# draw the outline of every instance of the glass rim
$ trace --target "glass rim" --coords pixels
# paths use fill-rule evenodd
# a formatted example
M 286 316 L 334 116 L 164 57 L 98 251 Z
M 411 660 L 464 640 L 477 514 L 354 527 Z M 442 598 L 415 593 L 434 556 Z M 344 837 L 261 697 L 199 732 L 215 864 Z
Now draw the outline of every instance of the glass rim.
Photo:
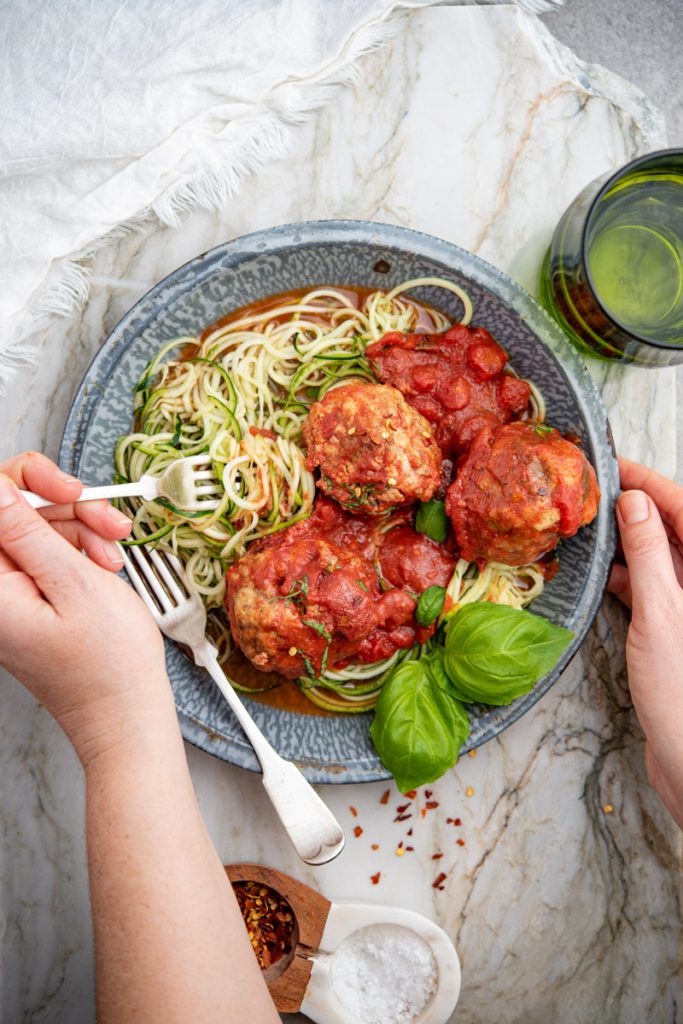
M 630 337 L 647 346 L 668 350 L 681 351 L 683 346 L 682 342 L 672 342 L 656 341 L 641 334 L 624 325 L 615 315 L 608 310 L 600 298 L 591 274 L 588 256 L 588 235 L 600 203 L 606 194 L 619 180 L 639 167 L 651 161 L 663 158 L 679 157 L 683 159 L 683 148 L 676 147 L 654 151 L 636 158 L 613 173 L 601 187 L 589 206 L 581 233 L 581 258 L 588 285 L 595 301 L 607 320 L 612 323 Z

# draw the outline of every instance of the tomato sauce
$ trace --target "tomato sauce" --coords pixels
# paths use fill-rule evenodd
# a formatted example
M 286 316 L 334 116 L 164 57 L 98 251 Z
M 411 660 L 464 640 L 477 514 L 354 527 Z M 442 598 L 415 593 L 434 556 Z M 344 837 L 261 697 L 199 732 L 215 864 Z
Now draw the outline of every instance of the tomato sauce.
M 531 390 L 526 382 L 504 372 L 509 356 L 485 328 L 456 325 L 441 334 L 406 334 L 391 332 L 367 347 L 366 354 L 381 381 L 400 389 L 406 398 L 433 426 L 437 441 L 445 456 L 464 452 L 482 427 L 502 424 L 518 417 L 528 409 Z

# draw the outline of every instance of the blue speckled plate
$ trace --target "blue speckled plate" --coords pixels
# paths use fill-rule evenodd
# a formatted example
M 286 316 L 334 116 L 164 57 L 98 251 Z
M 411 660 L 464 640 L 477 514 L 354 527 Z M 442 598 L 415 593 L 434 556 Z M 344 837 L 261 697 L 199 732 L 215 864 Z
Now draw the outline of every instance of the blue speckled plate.
M 91 484 L 104 484 L 112 479 L 112 453 L 117 437 L 131 428 L 133 386 L 146 363 L 162 344 L 179 335 L 197 333 L 232 309 L 274 293 L 321 284 L 354 285 L 386 288 L 415 277 L 446 275 L 469 290 L 474 302 L 474 323 L 488 328 L 510 353 L 515 370 L 539 384 L 547 401 L 549 421 L 563 431 L 578 434 L 597 473 L 603 499 L 595 522 L 563 546 L 560 571 L 533 608 L 576 634 L 560 662 L 530 693 L 506 708 L 474 709 L 471 733 L 465 749 L 472 749 L 500 732 L 517 719 L 550 688 L 582 642 L 600 605 L 615 544 L 613 506 L 618 488 L 617 464 L 605 410 L 591 377 L 561 331 L 521 287 L 482 260 L 442 240 L 402 228 L 363 222 L 313 222 L 274 228 L 231 241 L 180 267 L 141 299 L 114 329 L 92 362 L 75 397 L 65 429 L 60 452 L 61 466 Z M 246 700 L 252 715 L 273 746 L 285 757 L 298 762 L 311 782 L 356 782 L 388 778 L 369 739 L 370 714 L 336 717 L 298 715 Z M 211 679 L 169 643 L 166 654 L 183 734 L 187 740 L 218 757 L 251 770 L 259 770 L 256 757 Z M 415 294 L 458 318 L 460 300 L 443 290 L 421 289 Z

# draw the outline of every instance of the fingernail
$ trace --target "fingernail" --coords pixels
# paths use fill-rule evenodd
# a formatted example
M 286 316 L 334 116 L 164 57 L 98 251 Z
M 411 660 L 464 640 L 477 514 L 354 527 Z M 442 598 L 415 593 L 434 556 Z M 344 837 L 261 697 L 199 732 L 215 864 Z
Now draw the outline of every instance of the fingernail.
M 61 470 L 57 470 L 56 474 L 60 480 L 69 483 L 77 483 L 79 482 L 76 477 Z
M 131 520 L 128 516 L 121 512 L 113 506 L 107 504 L 107 511 L 112 520 L 118 525 L 123 526 L 123 525 L 130 526 Z
M 102 546 L 103 553 L 108 561 L 113 567 L 120 568 L 123 566 L 123 558 L 121 555 L 120 551 L 113 543 L 105 542 Z
M 0 475 L 0 508 L 8 507 L 16 502 L 18 498 L 18 491 L 15 485 L 7 476 Z
M 622 494 L 619 499 L 619 509 L 621 517 L 624 523 L 628 525 L 632 525 L 647 520 L 650 513 L 648 501 L 644 493 L 640 491 L 627 491 Z

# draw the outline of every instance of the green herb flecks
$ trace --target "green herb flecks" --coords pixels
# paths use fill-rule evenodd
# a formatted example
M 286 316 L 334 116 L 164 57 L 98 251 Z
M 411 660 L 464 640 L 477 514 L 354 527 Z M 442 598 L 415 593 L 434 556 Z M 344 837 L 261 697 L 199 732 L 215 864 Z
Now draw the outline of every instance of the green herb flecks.
M 535 434 L 540 437 L 543 438 L 547 437 L 555 433 L 555 429 L 547 425 L 538 423 L 540 424 L 533 424 L 532 428 Z
M 332 635 L 328 629 L 319 621 L 311 619 L 302 619 L 302 623 L 312 629 L 326 640 L 326 644 L 321 661 L 320 675 L 324 675 L 327 666 L 330 648 L 332 640 Z
M 346 484 L 336 483 L 324 474 L 321 474 L 321 481 L 324 485 L 324 489 L 329 493 L 340 488 L 347 493 L 343 496 L 335 496 L 341 505 L 351 511 L 362 509 L 370 511 L 377 506 L 380 495 L 389 488 L 385 482 L 372 482 L 364 484 Z
M 303 624 L 314 630 L 326 640 L 330 642 L 332 638 L 330 633 L 324 625 L 324 624 L 316 620 L 308 619 L 302 619 Z
M 307 674 L 310 679 L 316 679 L 316 673 L 312 663 L 307 656 L 302 654 L 302 656 Z
M 292 604 L 296 605 L 305 603 L 305 599 L 308 594 L 309 586 L 308 577 L 305 573 L 300 579 L 294 579 L 288 593 L 283 595 L 276 595 L 268 599 L 272 602 L 279 600 L 283 600 L 286 605 Z

